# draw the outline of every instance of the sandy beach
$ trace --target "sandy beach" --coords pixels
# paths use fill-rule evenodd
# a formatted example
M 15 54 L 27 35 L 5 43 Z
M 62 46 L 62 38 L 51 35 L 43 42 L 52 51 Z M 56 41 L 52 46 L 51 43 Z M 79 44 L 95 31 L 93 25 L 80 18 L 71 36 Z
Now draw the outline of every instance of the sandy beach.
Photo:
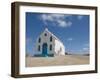
M 61 65 L 78 65 L 85 64 L 89 64 L 89 56 L 81 55 L 65 55 L 67 56 L 62 56 L 48 57 L 28 57 L 30 56 L 26 57 L 26 67 L 30 67 L 43 66 L 54 66 L 58 65 L 56 66 Z

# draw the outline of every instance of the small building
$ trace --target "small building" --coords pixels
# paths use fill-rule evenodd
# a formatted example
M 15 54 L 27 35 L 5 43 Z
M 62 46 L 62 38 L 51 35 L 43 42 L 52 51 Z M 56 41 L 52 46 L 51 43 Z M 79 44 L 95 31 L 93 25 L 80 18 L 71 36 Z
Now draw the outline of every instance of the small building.
M 65 55 L 65 48 L 62 42 L 52 33 L 46 28 L 39 36 L 36 41 L 36 46 L 35 50 L 36 48 L 36 52 L 34 56 L 55 56 L 58 55 L 56 56 L 61 55 Z

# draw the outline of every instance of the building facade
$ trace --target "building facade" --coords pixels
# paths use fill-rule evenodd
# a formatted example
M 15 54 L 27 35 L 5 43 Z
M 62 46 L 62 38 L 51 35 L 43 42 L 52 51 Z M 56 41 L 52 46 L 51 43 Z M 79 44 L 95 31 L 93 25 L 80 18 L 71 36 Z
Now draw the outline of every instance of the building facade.
M 62 42 L 53 34 L 46 28 L 40 35 L 37 39 L 36 42 L 36 49 L 35 47 L 36 51 L 35 56 L 52 56 L 61 55 L 65 55 L 65 48 Z

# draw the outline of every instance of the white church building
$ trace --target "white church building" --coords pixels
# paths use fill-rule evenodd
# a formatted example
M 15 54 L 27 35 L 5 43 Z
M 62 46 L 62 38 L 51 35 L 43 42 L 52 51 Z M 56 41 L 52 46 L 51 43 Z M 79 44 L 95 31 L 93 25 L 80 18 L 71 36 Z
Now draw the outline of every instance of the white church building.
M 65 48 L 62 42 L 52 33 L 46 28 L 40 35 L 36 40 L 36 45 L 35 46 L 36 52 L 34 56 L 44 56 L 42 57 L 49 56 L 54 56 L 65 55 Z

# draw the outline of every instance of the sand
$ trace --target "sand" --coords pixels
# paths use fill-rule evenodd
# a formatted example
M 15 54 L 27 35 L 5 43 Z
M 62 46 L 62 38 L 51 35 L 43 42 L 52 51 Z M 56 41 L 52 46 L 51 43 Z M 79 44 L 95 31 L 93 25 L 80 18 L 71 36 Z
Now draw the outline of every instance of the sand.
M 67 56 L 62 56 L 48 57 L 28 57 L 30 56 L 26 57 L 26 67 L 30 67 L 43 66 L 53 66 L 66 65 L 78 65 L 89 64 L 89 56 L 79 55 L 65 55 Z

